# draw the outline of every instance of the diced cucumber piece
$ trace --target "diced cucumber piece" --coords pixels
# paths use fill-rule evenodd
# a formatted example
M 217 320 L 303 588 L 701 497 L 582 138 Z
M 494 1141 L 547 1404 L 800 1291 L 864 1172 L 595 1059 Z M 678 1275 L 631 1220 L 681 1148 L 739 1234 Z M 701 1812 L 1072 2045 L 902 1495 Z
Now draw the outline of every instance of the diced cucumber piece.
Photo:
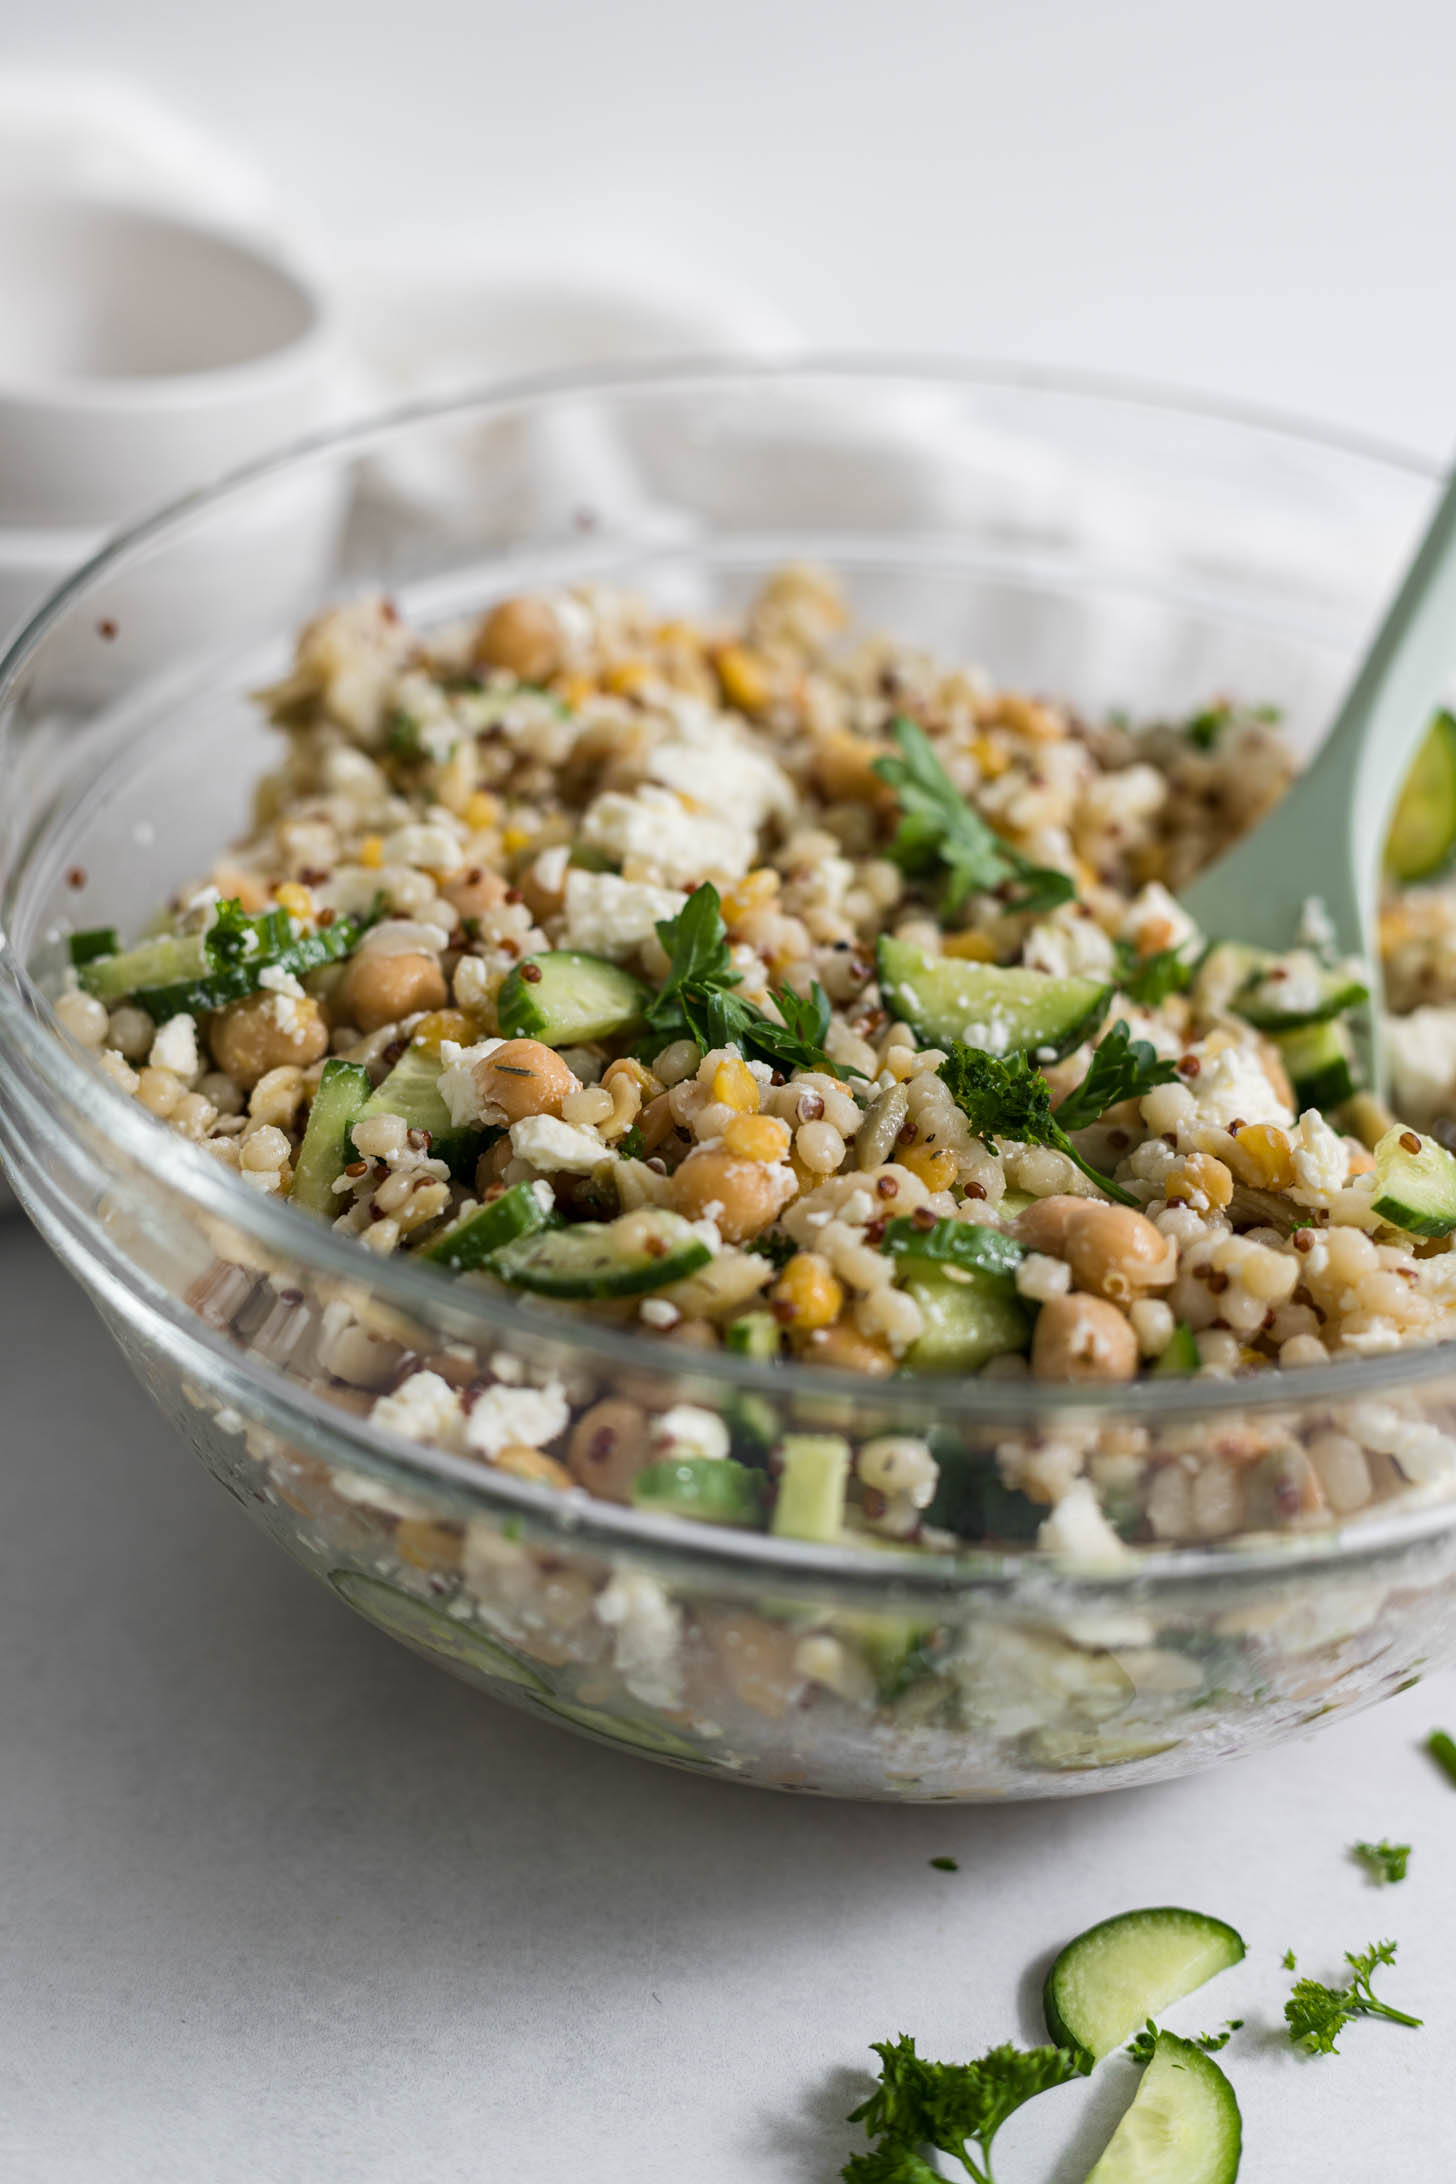
M 783 1440 L 778 1450 L 779 1480 L 770 1529 L 776 1536 L 833 1544 L 841 1536 L 851 1452 L 848 1441 L 837 1435 L 790 1435 Z
M 1230 1002 L 1234 1011 L 1255 1028 L 1268 1033 L 1288 1032 L 1330 1021 L 1363 1004 L 1368 998 L 1368 986 L 1343 966 L 1328 967 L 1318 963 L 1306 950 L 1296 950 L 1285 956 L 1250 949 L 1250 969 Z
M 991 1225 L 942 1217 L 927 1229 L 918 1226 L 913 1217 L 900 1216 L 887 1223 L 881 1248 L 911 1262 L 951 1266 L 974 1275 L 1005 1293 L 1013 1291 L 1015 1269 L 1026 1256 L 1025 1246 Z
M 1372 1209 L 1383 1219 L 1413 1236 L 1444 1237 L 1456 1229 L 1456 1158 L 1433 1139 L 1397 1124 L 1381 1137 L 1374 1148 L 1376 1188 Z
M 1212 2057 L 1190 2042 L 1161 2031 L 1135 2097 L 1089 2177 L 1086 2184 L 1233 2184 L 1240 2166 L 1242 2129 L 1239 2108 L 1231 2083 Z
M 548 1689 L 543 1677 L 481 1630 L 478 1624 L 453 1617 L 440 1608 L 378 1578 L 343 1567 L 329 1573 L 329 1584 L 354 1611 L 414 1648 L 497 1681 L 509 1681 L 535 1693 Z
M 1202 1363 L 1194 1331 L 1188 1323 L 1179 1321 L 1167 1345 L 1152 1368 L 1152 1377 L 1171 1377 L 1197 1371 Z
M 882 937 L 877 946 L 877 973 L 883 1004 L 893 1017 L 903 1018 L 928 1046 L 948 1047 L 956 1039 L 1000 1056 L 1021 1049 L 1039 1061 L 1060 1058 L 1089 1038 L 1102 1022 L 1115 992 L 1114 986 L 1082 978 L 1060 978 L 1027 969 L 998 967 L 954 957 L 929 955 L 904 942 Z
M 341 1199 L 335 1194 L 332 1186 L 355 1155 L 349 1134 L 371 1097 L 371 1082 L 366 1068 L 334 1056 L 325 1062 L 309 1111 L 307 1123 L 296 1162 L 290 1196 L 300 1206 L 331 1219 L 343 1210 Z
M 742 1315 L 728 1324 L 724 1331 L 724 1346 L 729 1352 L 763 1361 L 776 1359 L 782 1350 L 782 1330 L 774 1315 L 767 1311 L 752 1311 Z
M 1180 1907 L 1158 1907 L 1127 1912 L 1097 1924 L 1075 1938 L 1058 1955 L 1044 1984 L 1043 2003 L 1048 2030 L 1054 2042 L 1100 2060 L 1170 2005 L 1246 1955 L 1242 1936 L 1223 1921 Z
M 1031 1317 L 1015 1293 L 1007 1291 L 1003 1277 L 965 1274 L 958 1269 L 916 1265 L 902 1284 L 921 1311 L 924 1329 L 906 1355 L 904 1362 L 911 1371 L 972 1373 L 994 1356 L 1007 1352 L 1025 1350 L 1030 1339 Z
M 79 979 L 85 990 L 108 1002 L 128 995 L 159 1023 L 179 1013 L 204 1015 L 258 991 L 263 971 L 272 968 L 298 975 L 353 953 L 367 921 L 343 916 L 310 932 L 297 932 L 288 913 L 279 908 L 245 917 L 234 900 L 220 905 L 214 923 L 201 933 L 162 935 L 123 953 L 98 957 L 82 966 Z
M 1312 1107 L 1324 1111 L 1333 1110 L 1352 1097 L 1356 1088 L 1352 1047 L 1347 1027 L 1337 1019 L 1277 1035 L 1275 1043 L 1291 1080 L 1299 1113 Z
M 650 994 L 644 985 L 617 965 L 597 956 L 575 951 L 552 951 L 528 958 L 514 968 L 503 982 L 496 1002 L 501 1036 L 531 1038 L 556 1048 L 580 1045 L 637 1029 Z
M 933 1649 L 938 1629 L 933 1624 L 887 1613 L 845 1611 L 834 1615 L 833 1630 L 861 1651 L 874 1678 L 878 1703 L 891 1704 L 912 1684 L 935 1669 Z
M 766 1455 L 777 1442 L 780 1432 L 780 1420 L 774 1405 L 758 1394 L 734 1391 L 723 1399 L 722 1413 L 735 1445 L 741 1445 L 757 1456 Z
M 1048 1512 L 1045 1505 L 1032 1502 L 1026 1494 L 1005 1484 L 993 1454 L 968 1450 L 955 1435 L 943 1429 L 931 1434 L 931 1447 L 940 1469 L 935 1493 L 924 1512 L 924 1522 L 973 1542 L 1015 1543 L 1033 1541 Z
M 1403 787 L 1388 834 L 1385 849 L 1385 868 L 1392 879 L 1402 886 L 1441 878 L 1456 858 L 1456 717 L 1444 710 L 1437 713 Z
M 408 1128 L 429 1132 L 432 1155 L 448 1161 L 453 1171 L 464 1172 L 482 1136 L 477 1128 L 456 1126 L 438 1086 L 444 1065 L 438 1048 L 411 1042 L 355 1119 L 355 1125 L 387 1115 L 401 1118 Z
M 126 951 L 86 959 L 79 967 L 82 989 L 104 1002 L 118 1001 L 144 988 L 155 988 L 173 982 L 202 978 L 210 968 L 205 935 L 199 932 L 185 935 L 166 934 L 144 941 Z
M 102 927 L 78 931 L 70 935 L 68 942 L 69 959 L 72 966 L 78 969 L 103 957 L 114 956 L 119 951 L 119 939 L 115 927 Z
M 685 1458 L 648 1465 L 632 1482 L 632 1502 L 638 1507 L 708 1522 L 750 1527 L 761 1522 L 767 1486 L 763 1474 L 728 1458 Z
M 714 1764 L 702 1747 L 692 1743 L 663 1724 L 638 1718 L 623 1718 L 595 1708 L 542 1696 L 537 1702 L 554 1716 L 596 1738 L 660 1758 L 693 1762 L 702 1767 Z
M 552 1230 L 507 1245 L 493 1256 L 489 1270 L 508 1285 L 544 1295 L 575 1299 L 607 1299 L 641 1294 L 677 1282 L 706 1264 L 711 1256 L 709 1247 L 682 1216 L 663 1208 L 643 1208 L 605 1224 L 583 1223 Z
M 507 1244 L 540 1232 L 552 1219 L 551 1211 L 531 1182 L 519 1182 L 485 1205 L 479 1206 L 436 1237 L 422 1249 L 420 1256 L 459 1272 L 475 1270 L 487 1262 L 492 1254 Z

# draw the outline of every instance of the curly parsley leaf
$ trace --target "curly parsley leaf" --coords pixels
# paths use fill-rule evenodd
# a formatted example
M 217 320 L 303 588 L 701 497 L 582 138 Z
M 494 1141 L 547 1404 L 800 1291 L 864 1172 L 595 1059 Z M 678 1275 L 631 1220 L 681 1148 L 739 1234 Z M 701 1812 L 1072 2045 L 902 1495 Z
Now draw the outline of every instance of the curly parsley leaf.
M 617 1143 L 617 1152 L 623 1160 L 644 1158 L 646 1149 L 642 1132 L 637 1125 L 632 1124 Z
M 956 913 L 972 893 L 997 893 L 1010 910 L 1039 912 L 1075 898 L 1073 879 L 1059 869 L 1037 866 L 997 835 L 963 798 L 942 767 L 927 737 L 916 723 L 899 716 L 889 724 L 899 752 L 873 760 L 874 771 L 896 792 L 902 817 L 888 854 L 910 877 L 941 876 L 942 907 L 947 916 Z
M 744 1247 L 748 1253 L 766 1258 L 780 1272 L 795 1255 L 799 1248 L 792 1238 L 774 1229 L 769 1229 L 753 1239 Z
M 1351 1855 L 1364 1866 L 1370 1878 L 1381 1885 L 1399 1882 L 1406 1877 L 1412 1846 L 1407 1844 L 1395 1844 L 1383 1839 L 1379 1842 L 1356 1841 L 1351 1847 Z
M 884 2143 L 870 2152 L 851 2156 L 840 2172 L 845 2184 L 942 2184 L 941 2174 L 912 2148 Z
M 1195 962 L 1174 946 L 1141 958 L 1131 943 L 1119 942 L 1116 949 L 1116 976 L 1119 989 L 1132 1001 L 1140 1006 L 1156 1008 L 1171 996 L 1185 992 L 1191 984 L 1195 973 Z
M 1126 2052 L 1131 2060 L 1138 2065 L 1145 2065 L 1151 2062 L 1160 2030 L 1150 2017 L 1142 2030 L 1127 2044 Z M 1191 2036 L 1189 2043 L 1210 2054 L 1219 2052 L 1226 2046 L 1234 2033 L 1242 2028 L 1244 2020 L 1227 2020 L 1223 2030 L 1215 2034 L 1202 2034 Z
M 1444 1730 L 1437 1729 L 1431 1732 L 1426 1741 L 1426 1750 L 1452 1782 L 1456 1785 L 1456 1741 Z
M 920 2171 L 903 2165 L 903 2156 L 927 2144 L 958 2159 L 975 2184 L 991 2184 L 990 2150 L 998 2130 L 1013 2112 L 1036 2095 L 1088 2072 L 1090 2059 L 1051 2045 L 1025 2051 L 1003 2044 L 970 2064 L 943 2064 L 918 2056 L 913 2038 L 903 2035 L 897 2041 L 873 2043 L 882 2063 L 875 2091 L 849 2117 L 882 2142 L 874 2154 L 856 2157 L 841 2173 L 849 2184 L 921 2184 Z
M 1022 1051 L 1000 1059 L 956 1040 L 939 1072 L 973 1128 L 989 1146 L 997 1136 L 1059 1149 L 1108 1196 L 1125 1205 L 1137 1206 L 1138 1200 L 1088 1163 L 1077 1150 L 1068 1132 L 1085 1127 L 1112 1106 L 1177 1078 L 1173 1064 L 1161 1060 L 1147 1041 L 1133 1040 L 1126 1022 L 1120 1019 L 1095 1049 L 1085 1077 L 1054 1110 L 1048 1081 Z
M 1395 1942 L 1377 1942 L 1362 1954 L 1347 1953 L 1345 1960 L 1351 1969 L 1352 1979 L 1344 1988 L 1333 1988 L 1309 1979 L 1297 1980 L 1284 2010 L 1290 2040 L 1310 2054 L 1337 2053 L 1336 2038 L 1347 2024 L 1359 2017 L 1379 2017 L 1416 2029 L 1424 2020 L 1395 2009 L 1375 1996 L 1372 1983 L 1376 1968 L 1393 1964 L 1396 1954 Z
M 779 1022 L 733 990 L 742 982 L 733 967 L 717 889 L 705 882 L 694 891 L 676 917 L 658 922 L 656 930 L 670 963 L 668 976 L 644 1013 L 654 1053 L 681 1038 L 691 1038 L 703 1053 L 720 1046 L 735 1045 L 747 1056 L 788 1072 L 800 1069 L 820 1070 L 839 1078 L 864 1074 L 831 1061 L 824 1049 L 832 1014 L 828 997 L 816 980 L 807 999 L 784 985 L 771 990 L 771 997 L 783 1020 Z

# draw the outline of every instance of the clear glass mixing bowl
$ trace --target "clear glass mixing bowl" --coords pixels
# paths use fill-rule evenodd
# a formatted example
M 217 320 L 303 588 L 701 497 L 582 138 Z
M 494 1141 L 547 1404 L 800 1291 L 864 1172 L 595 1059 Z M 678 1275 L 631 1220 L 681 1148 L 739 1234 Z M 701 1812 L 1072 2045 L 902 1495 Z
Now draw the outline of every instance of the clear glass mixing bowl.
M 540 381 L 405 415 L 304 447 L 162 514 L 83 570 L 18 640 L 0 673 L 0 1152 L 29 1215 L 88 1291 L 160 1408 L 251 1515 L 354 1607 L 493 1694 L 670 1763 L 831 1795 L 916 1800 L 1064 1794 L 1167 1777 L 1260 1745 L 1396 1689 L 1456 1651 L 1456 1513 L 1448 1499 L 1456 1360 L 1439 1348 L 1287 1375 L 1087 1390 L 1004 1383 L 872 1382 L 693 1352 L 382 1261 L 256 1194 L 107 1085 L 57 1033 L 49 1009 L 69 927 L 105 921 L 134 930 L 240 826 L 270 742 L 245 693 L 283 671 L 293 628 L 326 600 L 381 584 L 424 621 L 532 584 L 608 580 L 647 588 L 672 612 L 731 604 L 783 561 L 810 557 L 836 569 L 862 617 L 1027 686 L 1148 715 L 1233 691 L 1283 705 L 1297 735 L 1317 735 L 1436 482 L 1421 462 L 1259 418 L 1017 372 L 813 362 L 788 369 L 717 365 Z M 644 1515 L 381 1436 L 363 1413 L 406 1358 L 444 1355 L 464 1375 L 561 1379 L 575 1407 L 621 1392 L 650 1412 L 701 1403 L 767 1431 L 942 1432 L 988 1466 L 1000 1444 L 1074 1427 L 1161 1463 L 1203 1439 L 1298 1446 L 1339 1417 L 1421 1427 L 1425 1479 L 1343 1529 L 1326 1518 L 1219 1547 L 1132 1551 L 1114 1566 L 969 1547 L 955 1556 L 811 1546 Z

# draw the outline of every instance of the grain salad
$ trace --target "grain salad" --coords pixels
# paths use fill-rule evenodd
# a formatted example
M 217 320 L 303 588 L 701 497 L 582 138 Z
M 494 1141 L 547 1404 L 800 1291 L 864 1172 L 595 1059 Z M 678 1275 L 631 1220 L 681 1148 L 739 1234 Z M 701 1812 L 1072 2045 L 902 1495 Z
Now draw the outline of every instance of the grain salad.
M 414 630 L 379 596 L 326 612 L 302 631 L 291 673 L 260 696 L 285 741 L 246 836 L 176 896 L 151 934 L 76 933 L 58 1020 L 116 1086 L 259 1193 L 286 1198 L 382 1259 L 407 1252 L 447 1281 L 511 1294 L 537 1314 L 588 1315 L 683 1348 L 863 1376 L 1055 1385 L 1262 1374 L 1434 1343 L 1456 1335 L 1456 1163 L 1443 1142 L 1456 1107 L 1456 892 L 1392 886 L 1381 926 L 1396 1114 L 1358 1088 L 1363 968 L 1332 959 L 1317 904 L 1277 958 L 1199 932 L 1176 900 L 1180 884 L 1270 809 L 1294 771 L 1276 719 L 1255 704 L 1219 699 L 1176 723 L 1099 719 L 850 626 L 832 580 L 799 566 L 774 576 L 740 616 L 699 627 L 606 588 L 507 599 L 449 629 Z M 968 1477 L 962 1440 L 898 1433 L 777 1434 L 771 1407 L 671 1404 L 542 1375 L 463 1346 L 423 1358 L 355 1301 L 331 1302 L 308 1330 L 308 1375 L 389 1433 L 564 1491 L 794 1538 L 943 1548 L 987 1540 L 1092 1556 L 1320 1525 L 1444 1485 L 1456 1460 L 1449 1432 L 1391 1399 L 1333 1406 L 1314 1432 L 1246 1417 L 1224 1435 L 1088 1421 L 1001 1436 Z M 257 1273 L 222 1259 L 195 1299 L 202 1314 L 251 1343 L 261 1327 Z

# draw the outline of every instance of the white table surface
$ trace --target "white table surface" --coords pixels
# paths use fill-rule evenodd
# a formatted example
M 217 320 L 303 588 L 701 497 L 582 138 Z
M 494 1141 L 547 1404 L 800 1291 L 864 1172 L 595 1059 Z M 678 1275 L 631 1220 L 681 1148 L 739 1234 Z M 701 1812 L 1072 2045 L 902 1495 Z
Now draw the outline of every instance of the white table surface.
M 1155 1791 L 977 1810 L 858 1807 L 791 1799 L 674 1773 L 600 1749 L 485 1701 L 353 1619 L 251 1527 L 154 1414 L 80 1296 L 21 1222 L 0 1225 L 5 1477 L 0 1549 L 0 2174 L 11 2184 L 549 2184 L 831 2184 L 858 2135 L 846 2127 L 871 2039 L 912 2031 L 929 2054 L 966 2057 L 1001 2039 L 1038 2039 L 1037 1979 L 1050 1950 L 1092 1920 L 1140 1902 L 1183 1901 L 1230 1918 L 1250 1943 L 1247 1963 L 1169 2015 L 1186 2032 L 1243 2015 L 1249 2026 L 1226 2056 L 1246 2117 L 1245 2184 L 1369 2184 L 1449 2175 L 1456 1988 L 1448 1865 L 1456 1795 L 1416 1748 L 1429 1726 L 1456 1718 L 1451 1675 L 1285 1749 Z M 1302 2062 L 1278 2030 L 1288 1945 L 1315 1976 L 1333 1977 L 1343 1952 L 1391 1934 L 1402 1949 L 1385 1991 L 1430 2019 L 1427 2032 L 1358 2024 L 1337 2058 Z M 997 2141 L 1001 2184 L 1079 2184 L 1131 2079 L 1115 2063 L 1021 2112 Z M 1377 1894 L 1344 1854 L 1353 1838 L 1388 1836 L 1416 1844 L 1408 1882 Z

